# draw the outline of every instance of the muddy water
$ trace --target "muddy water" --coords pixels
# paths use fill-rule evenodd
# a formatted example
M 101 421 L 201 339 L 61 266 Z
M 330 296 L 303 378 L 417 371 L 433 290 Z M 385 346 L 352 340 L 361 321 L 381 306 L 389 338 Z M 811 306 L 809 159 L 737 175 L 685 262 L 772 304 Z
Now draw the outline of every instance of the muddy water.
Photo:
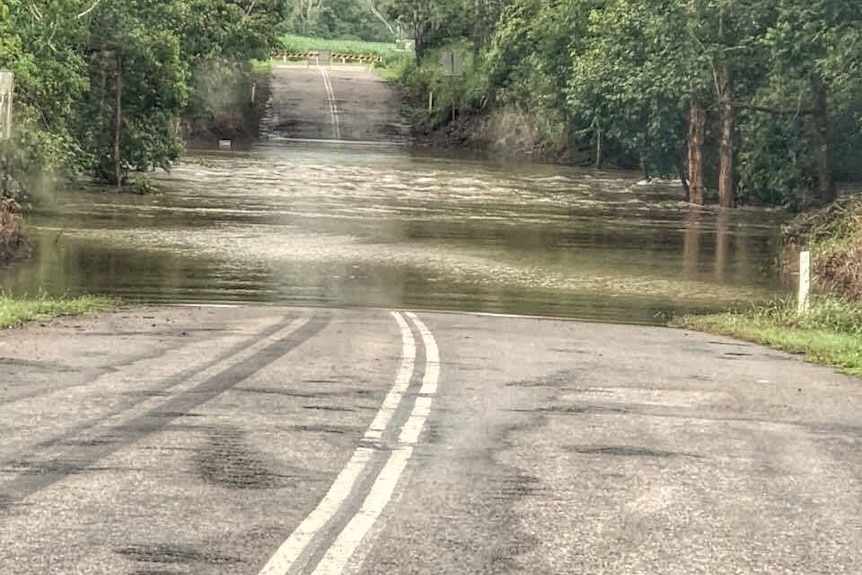
M 33 258 L 0 270 L 3 289 L 19 294 L 92 292 L 118 296 L 133 302 L 257 302 L 306 305 L 396 307 L 548 315 L 640 323 L 661 323 L 680 310 L 717 309 L 764 300 L 784 292 L 776 266 L 779 212 L 694 210 L 681 202 L 674 186 L 639 185 L 634 175 L 414 157 L 392 148 L 286 144 L 255 148 L 252 152 L 203 155 L 158 178 L 166 193 L 160 196 L 140 197 L 95 191 L 58 194 L 42 200 L 29 225 Z

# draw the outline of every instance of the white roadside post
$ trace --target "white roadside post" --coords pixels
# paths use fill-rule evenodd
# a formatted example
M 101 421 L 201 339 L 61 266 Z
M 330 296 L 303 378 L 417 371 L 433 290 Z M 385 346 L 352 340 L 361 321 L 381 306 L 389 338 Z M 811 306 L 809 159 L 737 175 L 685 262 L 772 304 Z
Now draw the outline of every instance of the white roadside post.
M 0 70 L 0 141 L 11 139 L 12 125 L 12 115 L 14 76 L 12 72 L 4 70 Z
M 806 313 L 809 307 L 810 286 L 811 282 L 810 255 L 810 251 L 804 251 L 800 253 L 799 279 L 798 300 L 798 312 L 800 315 Z

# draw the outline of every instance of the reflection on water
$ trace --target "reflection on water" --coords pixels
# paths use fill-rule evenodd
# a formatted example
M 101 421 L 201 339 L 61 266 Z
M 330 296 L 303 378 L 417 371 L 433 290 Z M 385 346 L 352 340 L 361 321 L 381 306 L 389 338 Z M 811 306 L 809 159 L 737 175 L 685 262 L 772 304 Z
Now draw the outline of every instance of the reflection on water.
M 42 203 L 29 224 L 34 258 L 0 271 L 3 289 L 18 293 L 95 293 L 117 295 L 132 301 L 243 301 L 306 305 L 398 307 L 532 314 L 647 323 L 665 321 L 667 315 L 683 309 L 714 309 L 769 298 L 782 290 L 776 269 L 778 212 L 701 210 L 683 204 L 672 186 L 639 185 L 630 174 L 587 172 L 541 166 L 511 166 L 414 157 L 393 149 L 362 149 L 328 146 L 272 146 L 241 154 L 208 155 L 158 178 L 166 190 L 161 197 L 138 197 L 100 192 L 64 193 Z

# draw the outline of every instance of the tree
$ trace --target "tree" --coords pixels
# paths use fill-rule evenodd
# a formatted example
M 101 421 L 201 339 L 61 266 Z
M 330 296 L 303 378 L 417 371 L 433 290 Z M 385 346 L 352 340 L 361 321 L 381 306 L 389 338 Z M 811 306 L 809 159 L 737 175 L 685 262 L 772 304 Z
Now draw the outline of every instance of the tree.
M 841 0 L 788 0 L 777 3 L 754 0 L 513 0 L 503 12 L 486 55 L 490 100 L 495 107 L 514 107 L 536 117 L 564 123 L 570 146 L 583 150 L 588 138 L 598 166 L 607 154 L 624 166 L 629 156 L 639 159 L 646 174 L 681 174 L 691 202 L 703 203 L 707 187 L 716 187 L 720 205 L 733 206 L 738 199 L 795 205 L 812 186 L 823 203 L 834 198 L 836 176 L 862 175 L 862 123 L 862 23 L 859 15 L 862 5 Z M 545 138 L 557 138 L 548 130 Z
M 414 39 L 416 58 L 420 64 L 431 49 L 444 45 L 448 41 L 470 37 L 474 32 L 473 5 L 456 0 L 393 0 L 388 8 L 389 15 L 410 33 Z
M 681 173 L 685 132 L 684 103 L 692 92 L 691 69 L 681 63 L 684 45 L 679 40 L 679 27 L 682 14 L 678 6 L 673 10 L 658 10 L 658 0 L 641 0 L 626 2 L 620 0 L 592 10 L 588 18 L 589 23 L 582 49 L 574 53 L 572 73 L 568 83 L 568 103 L 573 118 L 577 118 L 585 130 L 599 131 L 619 142 L 638 156 L 645 176 Z
M 87 172 L 120 186 L 130 171 L 169 167 L 183 149 L 178 129 L 180 116 L 189 113 L 195 73 L 208 73 L 213 61 L 248 70 L 250 58 L 267 59 L 277 41 L 278 25 L 286 17 L 286 0 L 128 0 L 123 2 L 90 0 L 9 0 L 0 7 L 0 65 L 16 73 L 16 141 L 11 152 L 12 164 L 31 168 L 35 172 L 57 169 Z
M 759 110 L 770 115 L 787 116 L 783 112 L 791 111 L 809 118 L 807 131 L 810 139 L 810 153 L 814 161 L 817 196 L 822 203 L 829 203 L 836 198 L 834 155 L 835 142 L 834 129 L 836 118 L 833 108 L 850 107 L 862 88 L 862 8 L 859 3 L 836 0 L 818 0 L 812 1 L 788 0 L 778 4 L 776 20 L 760 41 L 769 51 L 775 64 L 770 71 L 768 87 L 759 93 Z

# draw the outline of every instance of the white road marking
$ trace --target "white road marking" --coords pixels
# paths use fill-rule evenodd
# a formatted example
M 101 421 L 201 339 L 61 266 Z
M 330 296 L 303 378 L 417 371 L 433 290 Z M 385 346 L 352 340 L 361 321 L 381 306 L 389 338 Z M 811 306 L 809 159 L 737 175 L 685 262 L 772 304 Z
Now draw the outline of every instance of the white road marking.
M 361 447 L 356 450 L 348 463 L 339 474 L 327 493 L 318 505 L 290 535 L 260 572 L 260 575 L 285 575 L 290 570 L 317 533 L 325 526 L 345 502 L 357 480 L 366 467 L 374 452 L 371 448 Z
M 337 104 L 334 90 L 331 83 L 328 72 L 325 67 L 319 67 L 319 70 L 323 79 L 324 85 L 327 95 L 327 100 L 330 110 L 330 114 L 333 127 L 333 132 L 335 140 L 341 140 L 340 124 L 340 120 L 338 115 Z
M 344 504 L 357 481 L 367 466 L 375 450 L 367 447 L 358 447 L 349 462 L 341 471 L 327 493 L 318 505 L 291 534 L 261 570 L 259 575 L 285 575 L 291 569 L 314 538 L 326 525 Z M 404 320 L 400 313 L 390 312 L 401 329 L 402 343 L 401 363 L 395 383 L 366 433 L 366 437 L 375 437 L 379 426 L 388 424 L 399 404 L 391 404 L 394 397 L 401 401 L 412 377 L 415 364 L 416 344 L 408 323 Z
M 360 509 L 353 517 L 327 552 L 314 571 L 313 575 L 341 575 L 348 562 L 355 552 L 364 537 L 374 524 L 385 507 L 392 497 L 398 481 L 412 455 L 413 447 L 405 446 L 399 448 L 390 455 L 385 466 L 381 471 Z
M 422 387 L 409 419 L 402 428 L 399 438 L 399 446 L 389 457 L 385 465 L 377 477 L 360 509 L 350 520 L 314 570 L 313 575 L 340 575 L 363 540 L 391 499 L 400 477 L 405 469 L 413 453 L 413 447 L 417 442 L 430 412 L 433 396 L 437 392 L 439 377 L 439 350 L 433 335 L 414 313 L 406 313 L 421 334 L 426 353 L 426 364 Z
M 415 340 L 408 324 L 399 313 L 391 312 L 401 330 L 403 346 L 401 363 L 395 384 L 386 397 L 380 409 L 365 434 L 364 440 L 379 441 L 392 418 L 409 386 L 414 371 L 416 351 Z
M 440 367 L 439 350 L 435 339 L 430 331 L 415 313 L 409 312 L 406 315 L 412 320 L 421 334 L 426 351 L 426 369 L 420 394 L 425 395 L 434 395 L 437 393 Z

